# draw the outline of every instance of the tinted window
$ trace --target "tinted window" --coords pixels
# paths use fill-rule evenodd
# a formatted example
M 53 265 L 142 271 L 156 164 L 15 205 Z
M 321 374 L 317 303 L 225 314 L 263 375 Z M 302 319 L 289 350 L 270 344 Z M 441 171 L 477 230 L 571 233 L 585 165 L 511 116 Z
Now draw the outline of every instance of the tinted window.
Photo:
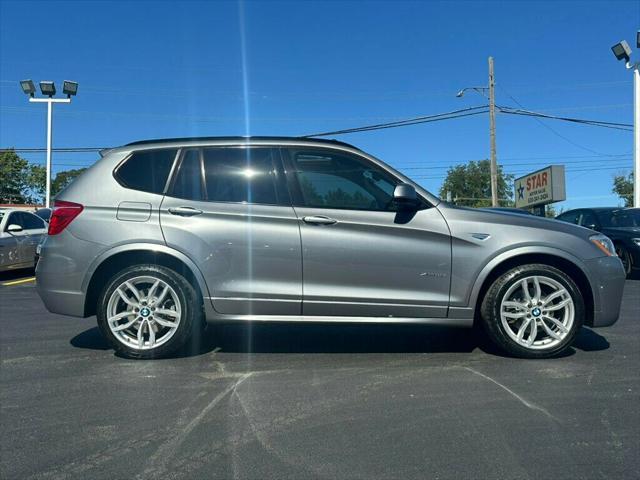
M 24 228 L 23 222 L 21 217 L 20 212 L 14 212 L 10 213 L 5 226 L 5 230 L 11 225 L 15 224 L 16 225 L 22 226 Z
M 617 227 L 640 227 L 640 211 L 637 209 L 633 210 L 616 211 L 612 216 L 612 226 Z
M 171 195 L 182 198 L 196 200 L 203 200 L 202 175 L 202 171 L 199 150 L 187 150 L 184 154 L 174 182 Z
M 578 222 L 580 211 L 577 210 L 564 213 L 558 216 L 557 219 L 565 222 L 577 224 Z
M 294 172 L 299 184 L 303 204 L 310 207 L 385 211 L 394 210 L 393 191 L 398 182 L 389 174 L 362 160 L 338 154 L 326 153 L 297 152 L 293 154 Z
M 276 185 L 276 177 L 277 173 L 275 169 L 272 149 L 266 148 L 213 148 L 204 150 L 206 197 L 208 201 L 221 202 L 239 202 L 269 204 L 279 204 Z
M 586 227 L 591 226 L 595 226 L 597 225 L 597 221 L 596 217 L 592 212 L 588 210 L 584 210 L 582 213 L 580 221 L 580 225 Z
M 177 150 L 173 149 L 167 149 L 165 150 L 158 150 L 142 151 L 134 153 L 126 162 L 117 169 L 116 176 L 119 182 L 126 187 L 138 190 L 154 193 L 162 193 L 164 189 Z
M 24 229 L 44 229 L 45 225 L 44 221 L 38 217 L 32 214 L 21 212 L 22 220 Z

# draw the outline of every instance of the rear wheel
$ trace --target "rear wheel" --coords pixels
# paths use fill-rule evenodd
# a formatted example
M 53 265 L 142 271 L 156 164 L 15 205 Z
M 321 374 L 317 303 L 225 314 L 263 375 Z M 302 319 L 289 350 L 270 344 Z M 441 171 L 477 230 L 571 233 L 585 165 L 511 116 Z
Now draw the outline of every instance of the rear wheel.
M 559 355 L 569 347 L 583 322 L 584 316 L 584 302 L 579 289 L 573 280 L 560 270 L 544 264 L 530 264 L 513 268 L 496 279 L 486 294 L 481 307 L 481 317 L 487 334 L 496 345 L 508 353 L 523 358 L 547 358 Z
M 199 296 L 193 287 L 184 277 L 165 267 L 154 265 L 136 265 L 123 270 L 110 279 L 99 298 L 97 316 L 99 328 L 118 353 L 129 358 L 154 358 L 166 356 L 179 349 L 202 323 L 202 310 Z

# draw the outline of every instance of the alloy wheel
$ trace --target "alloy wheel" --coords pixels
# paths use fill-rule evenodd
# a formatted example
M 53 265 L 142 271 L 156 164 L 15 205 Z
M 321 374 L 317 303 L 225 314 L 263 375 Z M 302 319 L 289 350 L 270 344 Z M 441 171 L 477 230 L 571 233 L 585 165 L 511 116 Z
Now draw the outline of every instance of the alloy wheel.
M 182 315 L 182 310 L 179 298 L 174 289 L 163 280 L 152 276 L 138 276 L 124 281 L 114 290 L 109 299 L 107 306 L 107 323 L 110 330 L 117 340 L 129 347 L 139 350 L 147 350 L 155 348 L 167 342 L 176 332 L 179 326 Z
M 502 325 L 508 336 L 518 344 L 529 349 L 543 350 L 555 347 L 565 339 L 570 332 L 575 319 L 575 308 L 573 298 L 567 289 L 559 282 L 547 276 L 536 275 L 522 278 L 510 286 L 503 298 L 500 307 L 500 316 Z

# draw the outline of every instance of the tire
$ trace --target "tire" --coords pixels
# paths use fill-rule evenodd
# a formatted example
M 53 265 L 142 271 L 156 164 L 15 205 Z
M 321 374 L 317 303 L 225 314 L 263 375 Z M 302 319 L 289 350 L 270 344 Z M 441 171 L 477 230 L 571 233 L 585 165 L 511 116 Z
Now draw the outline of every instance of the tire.
M 513 268 L 496 279 L 488 290 L 482 302 L 480 313 L 483 327 L 491 341 L 500 349 L 510 355 L 522 358 L 550 358 L 560 355 L 569 348 L 584 321 L 585 309 L 583 297 L 576 283 L 562 271 L 545 264 L 528 264 Z M 531 300 L 527 297 L 523 286 L 525 282 Z
M 202 302 L 201 296 L 185 278 L 171 269 L 161 266 L 148 264 L 131 266 L 117 273 L 107 282 L 98 299 L 97 318 L 99 329 L 118 354 L 127 358 L 148 359 L 165 357 L 177 351 L 193 335 L 197 335 L 204 324 Z
M 616 243 L 615 247 L 616 253 L 621 260 L 626 274 L 628 278 L 632 271 L 633 266 L 631 256 L 624 246 Z

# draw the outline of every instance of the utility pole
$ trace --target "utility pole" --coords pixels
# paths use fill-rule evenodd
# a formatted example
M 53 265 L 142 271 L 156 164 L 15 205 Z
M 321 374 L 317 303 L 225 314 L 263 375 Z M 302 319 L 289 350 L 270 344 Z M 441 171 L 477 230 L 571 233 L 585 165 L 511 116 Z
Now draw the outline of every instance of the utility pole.
M 496 140 L 495 111 L 495 87 L 494 66 L 493 57 L 488 57 L 489 79 L 489 108 L 490 130 L 490 165 L 491 187 L 492 207 L 498 207 L 498 177 L 496 153 Z
M 499 206 L 498 199 L 498 174 L 496 152 L 496 140 L 495 111 L 495 85 L 493 56 L 488 58 L 489 76 L 488 86 L 482 86 L 468 87 L 464 88 L 457 93 L 456 97 L 461 98 L 467 90 L 473 90 L 486 98 L 488 90 L 490 129 L 489 127 L 490 137 L 490 181 L 492 205 L 494 207 Z

